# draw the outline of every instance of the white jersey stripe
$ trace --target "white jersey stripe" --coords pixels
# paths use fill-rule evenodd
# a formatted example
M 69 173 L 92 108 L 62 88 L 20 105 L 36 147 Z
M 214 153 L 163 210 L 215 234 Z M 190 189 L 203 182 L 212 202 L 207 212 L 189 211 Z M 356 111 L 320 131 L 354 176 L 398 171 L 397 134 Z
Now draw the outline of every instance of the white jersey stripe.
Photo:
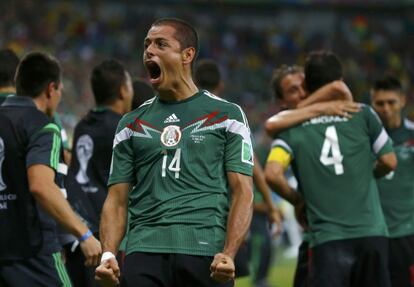
M 404 119 L 404 124 L 407 129 L 414 130 L 414 122 L 411 121 L 407 119 Z
M 373 149 L 375 154 L 378 154 L 379 152 L 386 143 L 388 139 L 389 138 L 387 133 L 384 128 L 383 128 L 380 134 L 375 141 L 373 145 Z
M 293 151 L 291 147 L 284 141 L 280 139 L 277 139 L 273 141 L 271 145 L 272 148 L 276 146 L 280 146 L 284 148 L 293 156 Z
M 154 96 L 154 97 L 146 101 L 139 106 L 140 107 L 150 104 L 156 99 L 156 96 Z
M 125 128 L 120 131 L 120 132 L 115 135 L 113 145 L 113 149 L 120 143 L 125 140 L 127 140 L 131 137 L 132 133 L 132 130 L 126 127 Z
M 64 175 L 67 175 L 68 171 L 68 167 L 67 165 L 63 163 L 59 163 L 57 168 L 57 172 Z
M 243 139 L 244 141 L 251 145 L 251 137 L 249 128 L 243 123 L 240 122 L 236 120 L 225 120 L 224 122 L 226 129 L 226 131 L 240 135 Z

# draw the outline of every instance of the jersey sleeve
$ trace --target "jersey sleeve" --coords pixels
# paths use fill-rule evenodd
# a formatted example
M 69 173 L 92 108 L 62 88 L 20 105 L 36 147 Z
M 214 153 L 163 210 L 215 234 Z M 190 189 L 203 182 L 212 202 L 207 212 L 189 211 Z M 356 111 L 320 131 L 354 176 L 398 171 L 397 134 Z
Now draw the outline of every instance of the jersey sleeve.
M 378 157 L 379 157 L 385 154 L 393 151 L 393 145 L 392 141 L 385 130 L 378 116 L 374 110 L 370 107 L 366 106 L 366 110 L 365 113 L 367 121 L 368 131 L 373 152 Z
M 47 123 L 40 129 L 36 131 L 29 137 L 28 152 L 27 151 L 26 166 L 27 168 L 33 165 L 37 164 L 41 164 L 46 165 L 50 167 L 56 171 L 58 171 L 58 167 L 60 158 L 61 140 L 60 129 L 56 124 L 52 123 Z
M 133 131 L 127 126 L 125 118 L 120 121 L 118 125 L 113 144 L 113 150 L 108 183 L 108 186 L 118 183 L 128 183 L 135 184 L 134 160 L 134 156 L 132 147 L 131 143 Z
M 275 161 L 282 165 L 284 168 L 286 170 L 290 164 L 294 156 L 293 151 L 293 149 L 289 146 L 288 141 L 288 131 L 287 131 L 280 134 L 279 137 L 274 140 L 271 145 L 271 149 L 269 155 L 267 159 L 267 162 Z
M 253 172 L 253 149 L 252 145 L 251 134 L 245 114 L 239 106 L 234 105 L 228 114 L 228 118 L 226 121 L 226 132 L 225 157 L 225 170 L 227 171 L 240 173 L 252 176 Z

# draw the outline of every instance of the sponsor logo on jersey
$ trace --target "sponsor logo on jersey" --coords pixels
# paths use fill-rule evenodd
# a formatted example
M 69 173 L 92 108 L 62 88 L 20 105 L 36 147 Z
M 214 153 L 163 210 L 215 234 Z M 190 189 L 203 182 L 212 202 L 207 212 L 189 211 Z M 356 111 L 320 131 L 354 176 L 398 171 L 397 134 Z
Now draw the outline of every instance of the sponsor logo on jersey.
M 172 147 L 177 145 L 180 142 L 182 134 L 179 126 L 174 125 L 170 125 L 170 126 L 165 127 L 161 135 L 160 139 L 164 146 L 168 147 Z
M 164 123 L 171 123 L 180 122 L 180 120 L 175 114 L 174 112 L 173 114 L 168 117 L 164 120 Z

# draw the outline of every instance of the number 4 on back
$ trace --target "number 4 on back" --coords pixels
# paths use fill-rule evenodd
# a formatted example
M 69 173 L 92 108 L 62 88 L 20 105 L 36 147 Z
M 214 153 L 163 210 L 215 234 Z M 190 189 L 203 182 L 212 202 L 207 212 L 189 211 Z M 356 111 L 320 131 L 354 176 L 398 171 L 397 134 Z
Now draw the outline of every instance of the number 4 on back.
M 336 176 L 344 173 L 344 168 L 342 164 L 343 156 L 340 151 L 338 138 L 335 126 L 329 126 L 325 132 L 325 138 L 321 152 L 320 159 L 321 163 L 326 166 L 330 165 L 334 165 L 335 172 Z M 330 150 L 332 155 L 329 157 Z

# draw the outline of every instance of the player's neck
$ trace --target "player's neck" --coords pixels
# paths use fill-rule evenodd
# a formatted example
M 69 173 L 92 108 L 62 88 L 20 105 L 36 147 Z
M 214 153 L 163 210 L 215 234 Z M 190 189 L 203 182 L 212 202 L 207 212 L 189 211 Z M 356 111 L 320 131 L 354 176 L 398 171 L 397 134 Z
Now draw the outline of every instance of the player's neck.
M 402 123 L 402 119 L 400 115 L 399 117 L 397 117 L 389 121 L 386 126 L 388 130 L 389 129 L 392 130 L 392 129 L 396 129 L 400 127 Z
M 15 87 L 11 86 L 6 86 L 8 87 L 0 87 L 0 93 L 11 93 L 16 94 L 16 90 Z
M 47 115 L 48 115 L 48 111 L 47 104 L 46 96 L 43 94 L 41 94 L 41 95 L 35 98 L 32 98 L 38 110 L 39 110 Z
M 107 106 L 107 108 L 118 114 L 123 115 L 125 112 L 126 114 L 124 103 L 122 101 L 118 100 L 111 105 Z
M 176 82 L 171 89 L 167 90 L 158 90 L 160 99 L 164 100 L 165 101 L 181 101 L 186 99 L 192 96 L 198 92 L 198 89 L 191 78 L 183 81 L 177 82 Z

